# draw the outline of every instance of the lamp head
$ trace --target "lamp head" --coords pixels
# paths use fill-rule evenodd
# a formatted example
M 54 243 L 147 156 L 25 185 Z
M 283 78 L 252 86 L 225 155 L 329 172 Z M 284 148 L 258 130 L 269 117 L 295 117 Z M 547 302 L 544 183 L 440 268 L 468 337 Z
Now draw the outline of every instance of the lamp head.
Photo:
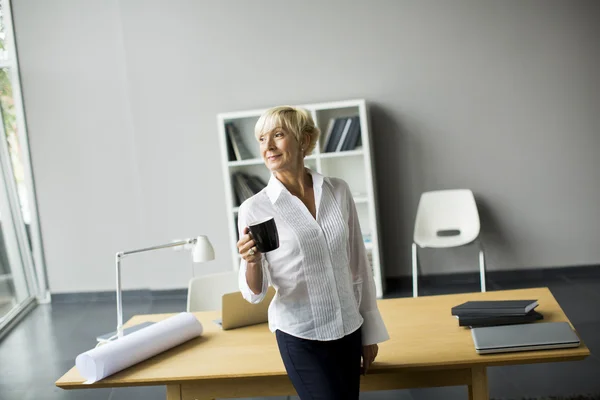
M 192 256 L 193 262 L 198 263 L 209 261 L 215 259 L 215 254 L 212 245 L 209 240 L 207 236 L 198 236 L 195 240 L 192 250 Z

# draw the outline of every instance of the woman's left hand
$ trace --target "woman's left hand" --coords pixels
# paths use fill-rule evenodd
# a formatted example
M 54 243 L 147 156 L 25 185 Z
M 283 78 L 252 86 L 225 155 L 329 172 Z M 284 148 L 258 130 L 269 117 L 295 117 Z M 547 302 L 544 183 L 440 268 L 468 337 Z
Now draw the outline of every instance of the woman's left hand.
M 362 351 L 362 366 L 361 371 L 363 375 L 366 375 L 371 365 L 374 361 L 378 353 L 378 345 L 376 344 L 369 345 L 363 346 Z

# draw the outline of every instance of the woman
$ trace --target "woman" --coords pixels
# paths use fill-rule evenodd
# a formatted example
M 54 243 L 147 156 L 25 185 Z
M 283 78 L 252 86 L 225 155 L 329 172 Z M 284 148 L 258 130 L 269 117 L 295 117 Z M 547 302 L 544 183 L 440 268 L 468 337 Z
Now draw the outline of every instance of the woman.
M 377 355 L 379 342 L 390 339 L 377 307 L 374 282 L 367 258 L 354 202 L 348 185 L 341 179 L 325 177 L 304 167 L 304 158 L 315 148 L 320 132 L 307 111 L 296 107 L 283 106 L 269 109 L 259 119 L 255 127 L 255 136 L 259 142 L 261 156 L 272 175 L 266 188 L 243 203 L 239 208 L 238 225 L 240 236 L 237 246 L 242 259 L 240 267 L 239 284 L 243 297 L 253 304 L 264 299 L 269 283 L 277 290 L 269 308 L 269 327 L 276 335 L 278 346 L 287 372 L 301 399 L 358 399 L 361 369 L 365 374 Z M 281 247 L 264 255 L 257 250 L 247 228 L 250 223 L 266 217 L 275 217 Z

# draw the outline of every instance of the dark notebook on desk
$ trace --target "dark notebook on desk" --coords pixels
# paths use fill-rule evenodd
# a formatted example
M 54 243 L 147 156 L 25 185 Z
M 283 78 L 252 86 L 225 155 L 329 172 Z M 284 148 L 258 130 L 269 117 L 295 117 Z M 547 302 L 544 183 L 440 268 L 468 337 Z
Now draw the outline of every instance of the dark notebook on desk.
M 459 326 L 479 327 L 517 324 L 528 323 L 543 319 L 543 315 L 540 313 L 533 310 L 524 315 L 488 315 L 480 316 L 466 315 L 458 316 Z
M 468 316 L 483 315 L 487 316 L 494 315 L 525 315 L 538 306 L 537 300 L 498 300 L 494 301 L 469 301 L 454 307 L 451 310 L 452 315 L 459 316 L 470 315 Z

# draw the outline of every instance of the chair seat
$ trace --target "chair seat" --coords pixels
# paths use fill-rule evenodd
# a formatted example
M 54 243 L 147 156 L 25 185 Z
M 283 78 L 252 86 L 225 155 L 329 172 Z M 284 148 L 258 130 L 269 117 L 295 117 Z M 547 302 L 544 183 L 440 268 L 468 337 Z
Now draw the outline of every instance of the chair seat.
M 423 235 L 416 232 L 414 237 L 414 241 L 420 248 L 445 248 L 462 246 L 473 242 L 478 236 L 477 232 L 461 232 L 460 234 L 453 236 L 443 236 Z

